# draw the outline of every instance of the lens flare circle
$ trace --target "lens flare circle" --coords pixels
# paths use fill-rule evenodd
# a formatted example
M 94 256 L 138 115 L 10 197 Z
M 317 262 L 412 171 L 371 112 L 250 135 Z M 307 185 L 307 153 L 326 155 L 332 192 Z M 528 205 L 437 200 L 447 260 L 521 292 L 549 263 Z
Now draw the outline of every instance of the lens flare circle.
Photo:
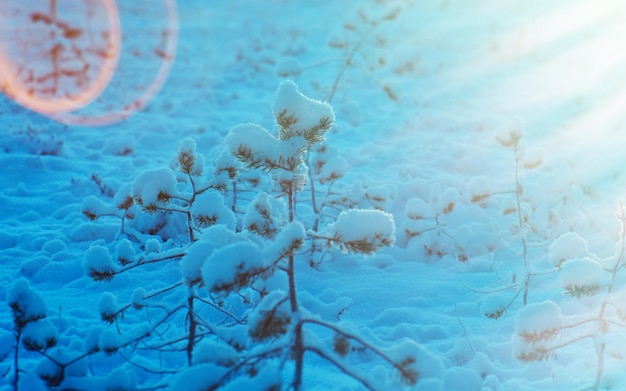
M 62 7 L 54 0 L 30 0 L 26 8 L 21 0 L 3 0 L 0 4 L 0 15 L 4 15 L 0 32 L 0 91 L 21 105 L 45 115 L 55 115 L 75 110 L 88 104 L 100 95 L 112 78 L 119 60 L 121 37 L 118 10 L 114 1 L 84 1 L 62 2 Z
M 78 0 L 58 2 L 54 0 L 30 0 L 26 8 L 21 0 L 2 0 L 0 6 L 0 91 L 21 105 L 63 123 L 75 125 L 100 126 L 122 121 L 145 106 L 163 85 L 174 61 L 178 36 L 178 18 L 175 0 L 136 0 L 131 2 L 108 0 Z

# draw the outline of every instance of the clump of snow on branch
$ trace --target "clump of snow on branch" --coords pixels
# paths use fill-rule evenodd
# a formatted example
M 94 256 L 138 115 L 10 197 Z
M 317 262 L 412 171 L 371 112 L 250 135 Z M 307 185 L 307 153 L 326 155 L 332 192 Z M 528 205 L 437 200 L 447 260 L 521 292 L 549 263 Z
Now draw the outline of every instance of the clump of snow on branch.
M 12 310 L 15 324 L 20 329 L 26 326 L 26 324 L 42 319 L 46 317 L 47 309 L 43 298 L 36 292 L 30 288 L 30 285 L 27 280 L 22 278 L 18 280 L 9 291 L 7 297 L 7 302 Z
M 86 274 L 97 281 L 104 280 L 110 280 L 114 274 L 114 264 L 108 249 L 106 247 L 99 245 L 93 245 L 86 252 L 83 259 L 83 266 Z
M 137 177 L 133 183 L 132 192 L 133 198 L 141 205 L 145 208 L 150 209 L 156 206 L 167 202 L 172 196 L 177 194 L 176 186 L 177 182 L 176 178 L 172 170 L 168 168 L 160 168 L 144 172 Z
M 277 118 L 284 117 L 288 117 L 293 118 L 294 123 L 290 125 L 290 129 L 296 134 L 307 138 L 306 133 L 319 126 L 323 122 L 334 123 L 335 116 L 331 106 L 327 103 L 312 99 L 305 96 L 299 91 L 297 86 L 293 81 L 289 80 L 280 84 L 276 92 L 274 105 L 272 111 Z
M 209 190 L 199 195 L 191 207 L 190 210 L 197 227 L 201 228 L 211 226 L 217 224 L 221 224 L 225 225 L 230 229 L 234 229 L 236 224 L 236 218 L 233 212 L 225 206 L 223 197 L 217 190 Z
M 234 243 L 215 250 L 212 253 L 205 262 L 202 268 L 202 279 L 210 290 L 218 292 L 241 288 L 249 285 L 254 277 L 262 273 L 267 266 L 262 255 L 261 250 L 251 242 L 243 241 L 242 242 Z
M 272 242 L 270 246 L 267 248 L 266 253 L 267 257 L 271 259 L 278 259 L 287 256 L 300 248 L 304 243 L 306 237 L 306 233 L 304 227 L 300 222 L 294 221 L 295 222 L 288 223 L 280 232 Z
M 46 319 L 40 321 L 28 323 L 24 329 L 22 343 L 28 350 L 39 351 L 55 346 L 58 340 L 58 333 L 52 322 Z
M 202 154 L 196 153 L 196 142 L 193 138 L 187 137 L 180 142 L 176 155 L 176 163 L 172 166 L 177 166 L 182 173 L 194 176 L 201 176 L 204 169 L 204 157 Z
M 116 246 L 116 251 L 118 263 L 125 265 L 130 263 L 134 261 L 135 255 L 135 249 L 132 244 L 128 239 L 121 239 Z
M 559 276 L 561 283 L 568 293 L 575 296 L 587 295 L 598 292 L 604 284 L 608 282 L 606 279 L 607 274 L 599 263 L 589 258 L 571 259 L 562 264 Z
M 180 264 L 183 277 L 187 284 L 192 285 L 202 281 L 201 270 L 206 260 L 210 256 L 214 249 L 222 247 L 243 240 L 240 234 L 237 234 L 223 225 L 216 225 L 205 230 L 201 239 L 193 244 L 182 258 Z
M 119 306 L 117 298 L 115 295 L 109 292 L 104 292 L 101 296 L 98 306 L 99 312 L 103 321 L 110 323 L 114 321 L 119 310 Z
M 549 258 L 555 267 L 559 267 L 567 260 L 586 257 L 590 254 L 587 245 L 586 241 L 575 232 L 567 232 L 558 237 L 549 247 Z
M 393 245 L 395 238 L 395 226 L 393 216 L 385 212 L 378 210 L 369 210 L 354 209 L 346 211 L 342 211 L 335 222 L 329 225 L 322 235 L 332 243 L 337 243 L 341 249 L 353 252 L 367 254 L 372 254 L 383 247 Z
M 279 224 L 280 220 L 275 217 L 284 217 L 284 203 L 276 198 L 270 197 L 266 192 L 259 192 L 248 206 L 247 212 L 243 220 L 243 228 L 262 237 L 273 239 L 280 228 Z
M 561 325 L 561 312 L 559 307 L 552 301 L 545 301 L 537 303 L 531 303 L 524 307 L 518 312 L 515 323 L 515 335 L 513 343 L 514 353 L 517 358 L 523 361 L 540 361 L 548 359 L 554 356 L 548 345 L 548 344 L 559 336 Z

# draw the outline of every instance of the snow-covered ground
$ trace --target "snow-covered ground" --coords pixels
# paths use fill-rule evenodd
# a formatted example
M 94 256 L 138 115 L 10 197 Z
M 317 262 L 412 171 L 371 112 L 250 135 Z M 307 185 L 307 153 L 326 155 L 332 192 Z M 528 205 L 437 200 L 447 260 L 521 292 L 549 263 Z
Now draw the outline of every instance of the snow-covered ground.
M 215 357 L 228 354 L 205 341 L 197 343 L 191 368 L 184 344 L 154 347 L 184 333 L 192 320 L 179 312 L 159 323 L 160 316 L 187 301 L 188 288 L 215 305 L 206 286 L 176 286 L 204 274 L 205 284 L 238 269 L 227 261 L 249 254 L 270 254 L 290 236 L 305 235 L 296 225 L 278 225 L 278 240 L 242 239 L 250 229 L 250 203 L 270 206 L 287 221 L 280 189 L 272 188 L 271 175 L 260 175 L 260 188 L 271 189 L 269 198 L 245 190 L 251 181 L 239 181 L 236 224 L 228 215 L 233 199 L 232 186 L 226 190 L 217 221 L 228 228 L 201 228 L 191 246 L 183 213 L 147 215 L 134 205 L 135 218 L 122 219 L 118 205 L 126 194 L 158 195 L 152 186 L 166 188 L 178 150 L 204 155 L 205 169 L 200 183 L 214 183 L 215 162 L 229 161 L 223 149 L 230 130 L 242 123 L 256 123 L 274 135 L 278 129 L 272 109 L 290 106 L 300 95 L 275 94 L 280 83 L 292 79 L 302 95 L 332 105 L 336 125 L 324 136 L 330 151 L 311 154 L 312 160 L 334 157 L 320 174 L 341 173 L 339 180 L 316 184 L 318 207 L 326 197 L 346 199 L 315 214 L 308 183 L 296 197 L 294 218 L 307 230 L 306 249 L 319 236 L 357 240 L 372 226 L 352 226 L 362 217 L 386 236 L 390 214 L 395 222 L 395 242 L 372 255 L 342 252 L 336 247 L 295 256 L 301 311 L 292 316 L 312 316 L 342 327 L 393 357 L 414 356 L 417 384 L 400 383 L 398 371 L 370 350 L 356 344 L 340 361 L 378 387 L 453 391 L 625 389 L 626 316 L 623 241 L 624 153 L 626 115 L 626 56 L 621 48 L 626 8 L 620 0 L 491 1 L 429 0 L 303 1 L 299 0 L 233 1 L 185 0 L 178 2 L 178 48 L 165 86 L 144 109 L 123 121 L 99 127 L 64 125 L 0 97 L 0 350 L 0 390 L 15 389 L 16 311 L 8 305 L 23 300 L 34 314 L 43 312 L 33 292 L 42 296 L 47 318 L 30 322 L 21 342 L 55 336 L 56 345 L 35 353 L 20 343 L 17 355 L 21 390 L 46 389 L 36 374 L 54 373 L 53 359 L 65 364 L 96 346 L 100 347 L 66 368 L 60 389 L 194 389 L 221 373 Z M 145 55 L 122 57 L 119 66 L 124 78 L 113 82 L 101 100 L 79 111 L 82 116 L 105 115 L 134 93 L 131 80 L 147 85 L 156 74 L 162 57 Z M 365 386 L 311 350 L 304 357 L 304 389 L 361 389 Z M 270 386 L 273 369 L 282 368 L 283 389 L 289 389 L 294 365 L 272 357 L 267 367 L 221 385 L 237 390 Z M 270 288 L 286 281 L 269 278 L 264 301 L 253 289 L 221 299 L 230 315 L 251 313 L 251 324 L 273 296 Z M 166 22 L 122 13 L 122 34 L 154 34 Z M 155 296 L 164 307 L 126 310 L 109 325 L 100 318 L 172 285 L 174 289 Z M 121 270 L 118 254 L 149 262 L 104 281 L 94 281 L 89 271 Z M 308 323 L 304 340 L 316 347 L 333 338 L 331 329 Z M 286 337 L 247 346 L 231 359 L 242 360 L 292 337 Z M 242 334 L 217 309 L 206 320 L 231 336 Z M 246 124 L 231 140 L 242 143 L 261 128 Z M 202 266 L 204 252 L 225 258 L 217 270 Z M 190 190 L 183 174 L 175 172 L 169 191 Z M 217 191 L 202 194 L 207 209 L 223 198 Z M 263 133 L 263 144 L 246 141 L 260 150 L 279 140 Z M 380 210 L 371 214 L 339 215 L 346 209 Z M 249 267 L 263 268 L 266 262 L 257 258 Z M 173 260 L 150 264 L 150 260 L 169 257 Z M 328 107 L 317 102 L 318 116 Z M 92 221 L 89 212 L 102 215 Z

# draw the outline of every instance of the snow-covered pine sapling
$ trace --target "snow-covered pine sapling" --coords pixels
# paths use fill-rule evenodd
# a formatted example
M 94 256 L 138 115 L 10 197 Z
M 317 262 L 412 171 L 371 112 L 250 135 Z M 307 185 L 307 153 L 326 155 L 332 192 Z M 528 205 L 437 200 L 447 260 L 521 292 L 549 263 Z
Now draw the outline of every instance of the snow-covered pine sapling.
M 234 219 L 230 217 L 229 221 L 217 221 L 222 217 L 227 218 L 225 214 L 213 210 L 213 205 L 224 206 L 218 190 L 225 190 L 225 184 L 222 177 L 218 176 L 207 180 L 203 177 L 204 169 L 204 156 L 196 152 L 196 142 L 190 138 L 186 138 L 180 144 L 171 168 L 161 168 L 145 172 L 139 175 L 133 184 L 132 193 L 133 199 L 145 212 L 152 213 L 161 212 L 185 215 L 189 241 L 195 241 L 197 231 L 217 223 L 234 224 Z M 184 188 L 179 190 L 179 183 L 184 183 Z
M 595 349 L 596 367 L 594 383 L 585 389 L 597 391 L 606 387 L 603 383 L 607 366 L 606 358 L 618 358 L 622 356 L 621 345 L 623 331 L 626 327 L 626 308 L 624 299 L 626 293 L 618 277 L 626 265 L 626 210 L 624 204 L 620 201 L 616 215 L 620 225 L 619 238 L 614 255 L 604 259 L 597 259 L 595 255 L 588 250 L 586 242 L 576 233 L 569 232 L 562 235 L 550 245 L 550 259 L 557 269 L 563 292 L 570 300 L 575 300 L 580 303 L 581 313 L 575 313 L 568 316 L 564 315 L 557 304 L 551 301 L 541 303 L 542 308 L 546 309 L 550 308 L 549 326 L 546 322 L 547 315 L 531 304 L 518 314 L 516 334 L 517 350 L 517 358 L 523 361 L 541 361 L 555 356 L 556 352 L 585 340 L 591 340 Z M 531 326 L 537 330 L 529 334 Z M 570 304 L 566 301 L 560 305 Z M 615 343 L 607 344 L 607 340 Z
M 13 382 L 15 390 L 22 389 L 30 390 L 37 382 L 37 387 L 43 387 L 44 381 L 46 386 L 53 389 L 89 389 L 89 385 L 79 386 L 79 379 L 88 377 L 88 368 L 85 358 L 102 352 L 108 355 L 130 345 L 134 345 L 145 337 L 148 331 L 135 330 L 130 337 L 120 338 L 116 335 L 115 344 L 111 343 L 112 338 L 104 338 L 101 327 L 91 328 L 84 339 L 74 339 L 68 346 L 61 349 L 58 343 L 60 339 L 57 329 L 47 317 L 47 310 L 43 298 L 31 288 L 27 280 L 19 279 L 8 291 L 8 303 L 13 316 L 15 344 L 14 348 L 13 370 Z M 31 379 L 22 384 L 20 375 L 26 371 L 20 367 L 20 350 L 22 346 L 26 351 L 38 353 L 42 358 L 33 369 L 35 374 L 39 379 L 35 380 Z M 107 387 L 115 382 L 109 379 L 105 379 Z M 73 378 L 71 385 L 64 383 L 69 377 Z
M 58 340 L 58 336 L 57 331 L 50 321 L 46 320 L 47 314 L 47 309 L 43 298 L 31 288 L 27 280 L 23 279 L 19 279 L 8 292 L 7 301 L 12 313 L 13 319 L 15 340 L 13 370 L 13 379 L 14 389 L 18 391 L 20 373 L 22 372 L 19 362 L 20 345 L 23 345 L 25 349 L 32 351 L 44 351 L 56 345 Z
M 543 162 L 542 150 L 526 150 L 521 143 L 523 134 L 521 128 L 515 124 L 511 130 L 507 128 L 503 134 L 496 137 L 497 142 L 503 147 L 512 151 L 514 159 L 514 168 L 513 173 L 514 189 L 494 192 L 488 190 L 484 183 L 472 182 L 473 191 L 471 202 L 481 204 L 495 196 L 503 196 L 503 215 L 515 215 L 515 222 L 512 232 L 519 238 L 524 271 L 524 275 L 520 282 L 520 289 L 523 299 L 523 305 L 528 304 L 528 295 L 531 278 L 534 274 L 529 259 L 530 235 L 537 230 L 532 226 L 531 217 L 532 208 L 528 201 L 524 199 L 524 186 L 522 182 L 522 171 L 532 170 L 540 166 Z
M 162 238 L 172 238 L 181 242 L 196 241 L 196 235 L 203 229 L 215 224 L 235 225 L 234 214 L 223 213 L 222 192 L 228 191 L 228 181 L 236 174 L 228 160 L 218 159 L 213 176 L 204 177 L 205 165 L 204 156 L 196 151 L 196 144 L 193 139 L 187 138 L 181 141 L 169 167 L 161 167 L 145 171 L 139 174 L 132 183 L 121 187 L 116 193 L 112 204 L 108 204 L 93 195 L 83 200 L 82 211 L 91 220 L 106 216 L 114 216 L 120 218 L 122 222 L 121 233 L 140 241 L 146 241 L 148 237 L 159 234 Z M 126 224 L 127 220 L 133 220 L 132 227 Z M 179 230 L 184 226 L 185 231 Z
M 251 312 L 248 318 L 248 332 L 253 344 L 243 356 L 227 368 L 222 368 L 222 375 L 211 380 L 210 387 L 218 387 L 247 372 L 249 378 L 268 371 L 276 375 L 262 386 L 276 388 L 282 383 L 281 376 L 287 361 L 293 360 L 294 373 L 290 386 L 296 390 L 302 389 L 305 352 L 312 352 L 332 363 L 369 389 L 374 389 L 372 381 L 341 360 L 351 342 L 368 348 L 395 367 L 406 382 L 412 384 L 417 381 L 417 374 L 412 367 L 416 360 L 406 357 L 397 362 L 356 335 L 309 314 L 301 305 L 296 281 L 297 267 L 296 260 L 308 236 L 353 253 L 370 254 L 393 244 L 395 227 L 391 215 L 377 210 L 353 210 L 341 212 L 335 223 L 318 232 L 305 232 L 303 225 L 297 219 L 295 196 L 306 185 L 307 171 L 304 157 L 312 145 L 323 142 L 324 136 L 333 124 L 334 114 L 330 105 L 304 97 L 293 82 L 287 80 L 278 87 L 273 112 L 279 128 L 276 136 L 256 124 L 238 125 L 229 132 L 226 142 L 232 153 L 246 168 L 263 169 L 271 175 L 278 193 L 287 199 L 287 217 L 282 221 L 272 212 L 277 209 L 271 206 L 267 195 L 260 193 L 251 204 L 243 223 L 244 230 L 259 237 L 262 248 L 248 241 L 242 241 L 213 251 L 202 263 L 201 283 L 214 293 L 222 295 L 241 294 L 252 287 L 262 293 L 267 291 L 261 281 L 266 280 L 274 288 L 270 294 L 262 294 L 260 303 Z M 328 348 L 304 336 L 304 325 L 313 325 L 330 331 L 336 336 Z M 286 281 L 278 278 L 277 272 L 285 273 Z

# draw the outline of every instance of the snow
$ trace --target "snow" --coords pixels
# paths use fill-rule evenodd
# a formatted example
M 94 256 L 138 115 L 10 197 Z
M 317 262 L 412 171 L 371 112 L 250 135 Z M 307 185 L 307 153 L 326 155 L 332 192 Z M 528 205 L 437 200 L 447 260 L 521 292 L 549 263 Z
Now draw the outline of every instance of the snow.
M 365 242 L 372 243 L 375 248 L 393 244 L 395 240 L 395 226 L 393 216 L 385 212 L 378 210 L 367 210 L 354 209 L 347 211 L 342 211 L 335 222 L 328 226 L 324 232 L 324 236 L 343 243 L 352 243 Z
M 544 301 L 543 302 L 533 303 L 528 305 L 519 311 L 516 317 L 516 333 L 519 334 L 525 333 L 541 335 L 542 332 L 546 331 L 559 330 L 561 324 L 560 309 L 553 301 Z
M 202 267 L 202 278 L 207 287 L 220 291 L 225 290 L 230 286 L 239 286 L 248 282 L 252 275 L 249 273 L 260 272 L 263 268 L 267 267 L 262 256 L 261 251 L 257 246 L 252 243 L 245 241 L 235 243 L 226 245 L 212 252 Z
M 591 259 L 586 258 L 569 260 L 562 265 L 559 273 L 559 277 L 562 285 L 565 288 L 570 288 L 589 286 L 604 286 L 608 281 L 608 276 L 599 263 Z
M 133 262 L 135 255 L 135 249 L 133 246 L 131 241 L 127 239 L 121 239 L 116 245 L 116 251 L 118 262 L 122 265 Z
M 176 185 L 177 181 L 171 169 L 167 168 L 162 168 L 144 172 L 137 177 L 133 183 L 132 192 L 134 199 L 142 205 L 146 206 L 155 205 L 162 203 L 159 196 L 163 194 L 167 196 L 173 196 L 177 194 Z
M 204 2 L 178 1 L 179 42 L 168 79 L 147 106 L 120 122 L 101 127 L 57 123 L 0 95 L 0 284 L 0 391 L 15 390 L 14 356 L 17 348 L 20 390 L 75 389 L 207 389 L 243 359 L 294 336 L 256 341 L 249 334 L 279 302 L 281 314 L 291 317 L 285 254 L 293 253 L 299 310 L 292 322 L 309 316 L 352 331 L 397 361 L 413 355 L 421 380 L 412 388 L 401 382 L 396 370 L 370 350 L 355 347 L 340 361 L 375 380 L 380 389 L 514 391 L 594 389 L 599 361 L 604 369 L 597 390 L 626 389 L 623 326 L 626 316 L 623 246 L 624 153 L 624 57 L 620 51 L 625 6 L 619 1 L 554 0 L 550 2 L 373 0 L 324 2 L 305 0 Z M 133 12 L 120 16 L 126 47 L 109 89 L 73 115 L 80 117 L 116 116 L 116 108 L 131 103 L 158 74 L 166 38 L 175 36 L 153 10 L 167 2 L 132 2 Z M 258 389 L 280 381 L 288 389 L 294 370 L 289 354 L 261 360 L 220 388 Z M 303 389 L 363 390 L 362 385 L 323 358 L 305 354 Z M 187 309 L 189 293 L 196 295 L 197 342 L 190 367 L 186 351 L 190 320 Z M 59 367 L 43 355 L 26 348 L 44 349 L 62 363 L 89 354 L 68 367 L 59 386 L 46 385 L 38 375 L 60 375 Z M 305 324 L 306 339 L 332 354 L 333 331 Z M 303 134 L 325 117 L 333 124 L 311 146 Z M 298 180 L 294 202 L 294 222 L 290 223 L 285 183 Z M 231 154 L 247 148 L 260 168 L 249 170 Z M 1 1 L 0 24 L 10 26 L 14 14 L 5 8 L 25 5 Z M 287 133 L 278 123 L 281 112 L 296 119 Z M 267 158 L 273 163 L 296 162 L 290 169 L 264 167 Z M 181 154 L 194 161 L 188 173 L 181 169 Z M 59 13 L 71 25 L 80 23 L 67 14 Z M 0 48 L 0 68 L 11 61 L 3 56 Z
M 248 207 L 242 223 L 243 227 L 249 231 L 269 238 L 273 238 L 280 228 L 277 222 L 280 217 L 284 216 L 284 205 L 281 201 L 271 199 L 267 193 L 263 192 L 259 192 L 255 197 Z
M 310 129 L 320 124 L 320 119 L 327 119 L 331 124 L 335 119 L 335 115 L 331 107 L 328 103 L 313 99 L 307 97 L 300 92 L 297 85 L 290 79 L 281 83 L 278 87 L 276 91 L 275 101 L 272 109 L 274 116 L 278 116 L 279 114 L 284 112 L 286 116 L 291 116 L 295 117 L 296 121 L 291 127 L 296 133 L 301 134 Z
M 22 338 L 22 342 L 27 349 L 30 350 L 41 351 L 56 345 L 58 340 L 58 334 L 56 329 L 52 323 L 47 319 L 40 321 L 28 323 L 24 329 Z
M 549 257 L 553 264 L 557 267 L 569 260 L 581 257 L 586 257 L 589 253 L 586 241 L 578 234 L 574 232 L 567 232 L 558 237 L 549 247 Z
M 115 267 L 108 248 L 101 245 L 92 245 L 85 253 L 83 260 L 83 267 L 87 275 L 94 275 L 106 277 L 114 273 Z
M 209 190 L 199 195 L 189 210 L 195 220 L 196 218 L 198 227 L 209 226 L 215 224 L 221 224 L 226 225 L 229 229 L 234 230 L 236 223 L 236 218 L 232 211 L 225 205 L 223 196 L 217 190 Z
M 99 312 L 103 320 L 105 319 L 111 322 L 114 318 L 119 309 L 118 301 L 117 297 L 113 294 L 109 292 L 106 292 L 101 295 L 98 305 Z
M 21 328 L 30 323 L 46 317 L 47 313 L 46 305 L 41 295 L 31 289 L 29 282 L 23 278 L 19 278 L 10 289 L 6 298 L 8 304 L 11 308 L 16 327 Z

